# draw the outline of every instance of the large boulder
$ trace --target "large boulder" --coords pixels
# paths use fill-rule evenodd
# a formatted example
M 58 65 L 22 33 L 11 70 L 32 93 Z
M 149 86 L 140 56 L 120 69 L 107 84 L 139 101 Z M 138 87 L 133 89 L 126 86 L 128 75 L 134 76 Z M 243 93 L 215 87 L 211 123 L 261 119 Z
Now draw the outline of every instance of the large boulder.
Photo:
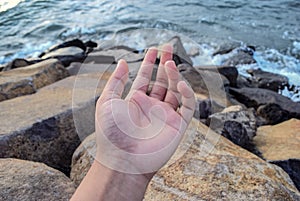
M 72 195 L 75 191 L 75 187 L 72 181 L 62 173 L 41 163 L 26 161 L 15 159 L 0 159 L 0 200 L 7 201 L 11 200 L 16 201 L 28 201 L 32 200 L 47 201 L 66 201 L 70 199 Z
M 191 59 L 188 55 L 181 41 L 180 37 L 176 36 L 172 38 L 167 42 L 173 46 L 173 60 L 175 61 L 176 65 L 183 64 L 187 64 L 191 66 L 193 66 L 193 63 Z
M 228 200 L 273 200 L 295 200 L 300 199 L 300 194 L 287 174 L 280 168 L 274 165 L 268 163 L 247 151 L 232 143 L 228 140 L 209 129 L 198 121 L 193 119 L 185 135 L 185 139 L 182 142 L 171 160 L 173 163 L 168 164 L 155 175 L 147 189 L 144 200 L 217 200 L 221 199 Z M 85 139 L 73 156 L 72 170 L 71 177 L 78 185 L 89 169 L 92 163 L 95 152 L 95 134 Z M 195 135 L 195 129 L 197 130 Z
M 285 122 L 272 126 L 263 126 L 258 128 L 256 137 L 254 138 L 254 142 L 258 150 L 262 153 L 262 157 L 268 161 L 272 163 L 276 164 L 283 168 L 290 176 L 294 182 L 298 189 L 300 189 L 300 120 L 295 119 L 291 119 Z
M 38 92 L 34 94 L 0 102 L 1 113 L 0 114 L 0 158 L 16 158 L 34 161 L 41 162 L 60 170 L 67 174 L 69 174 L 72 155 L 76 148 L 80 143 L 80 138 L 83 138 L 94 131 L 94 123 L 95 103 L 111 73 L 99 73 L 100 69 L 97 73 L 88 73 L 69 77 L 39 90 Z
M 55 59 L 49 59 L 51 60 L 46 60 L 35 64 L 20 68 L 15 69 L 10 71 L 0 72 L 0 101 L 9 99 L 28 94 L 34 93 L 40 88 L 55 82 L 68 76 L 68 71 Z

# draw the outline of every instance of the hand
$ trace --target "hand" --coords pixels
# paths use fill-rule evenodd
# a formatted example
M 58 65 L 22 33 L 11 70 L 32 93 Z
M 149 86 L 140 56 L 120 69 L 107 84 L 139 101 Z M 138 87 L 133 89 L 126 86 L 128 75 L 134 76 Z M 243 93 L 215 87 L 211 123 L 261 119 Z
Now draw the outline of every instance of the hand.
M 160 62 L 157 73 L 156 80 L 149 94 L 147 94 L 154 64 L 157 56 L 157 49 L 153 48 L 149 49 L 145 57 L 137 76 L 127 97 L 123 101 L 121 97 L 128 75 L 128 67 L 125 61 L 121 60 L 108 82 L 101 96 L 97 102 L 95 118 L 96 116 L 96 122 L 97 153 L 95 160 L 87 174 L 71 199 L 72 201 L 83 200 L 95 201 L 98 200 L 110 200 L 139 201 L 143 199 L 147 186 L 155 172 L 165 164 L 175 151 L 193 115 L 195 106 L 195 100 L 193 91 L 185 82 L 180 80 L 179 73 L 172 59 L 172 47 L 166 44 L 163 48 Z
M 96 126 L 97 148 L 96 160 L 103 165 L 120 172 L 138 174 L 154 172 L 161 168 L 170 158 L 175 151 L 194 113 L 195 103 L 194 92 L 185 82 L 180 79 L 180 75 L 172 58 L 172 47 L 169 45 L 165 45 L 162 50 L 160 62 L 157 72 L 156 79 L 150 92 L 148 92 L 155 60 L 156 60 L 158 50 L 155 48 L 150 48 L 145 56 L 136 78 L 133 83 L 130 91 L 125 100 L 120 99 L 125 85 L 128 78 L 128 66 L 125 60 L 120 60 L 115 70 L 104 89 L 102 94 L 97 103 L 96 110 Z

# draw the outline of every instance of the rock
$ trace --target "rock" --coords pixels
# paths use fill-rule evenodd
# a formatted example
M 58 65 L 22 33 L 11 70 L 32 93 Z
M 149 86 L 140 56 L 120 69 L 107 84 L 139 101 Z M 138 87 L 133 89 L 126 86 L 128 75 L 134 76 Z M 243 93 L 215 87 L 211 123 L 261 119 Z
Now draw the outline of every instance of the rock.
M 205 70 L 214 72 L 218 72 L 222 75 L 226 77 L 230 83 L 230 86 L 236 86 L 237 83 L 238 71 L 236 68 L 237 67 L 229 66 L 197 66 L 193 68 L 195 68 L 200 71 Z
M 215 55 L 221 54 L 221 55 L 229 53 L 240 46 L 240 43 L 236 42 L 230 42 L 232 43 L 227 43 L 221 44 L 213 54 L 212 56 L 217 56 Z
M 34 93 L 40 88 L 55 82 L 68 76 L 68 72 L 58 61 L 54 59 L 49 59 L 51 60 L 46 60 L 29 66 L 8 71 L 2 72 L 0 74 L 0 101 L 11 99 L 20 96 Z
M 185 48 L 184 48 L 182 43 L 180 37 L 176 36 L 174 37 L 167 42 L 173 46 L 173 60 L 175 61 L 176 65 L 183 64 L 190 64 L 188 65 L 193 66 L 193 63 L 191 59 L 187 54 Z
M 293 118 L 300 118 L 300 103 L 296 102 L 294 102 L 288 98 L 281 95 L 275 92 L 266 89 L 256 88 L 249 88 L 245 87 L 240 89 L 230 88 L 230 93 L 235 96 L 236 99 L 240 102 L 244 104 L 248 107 L 253 107 L 256 109 L 261 106 L 264 105 L 275 104 L 279 106 L 275 108 L 275 112 L 271 109 L 275 107 L 269 107 L 267 108 L 269 109 L 264 111 L 268 111 L 269 114 L 275 113 L 279 113 L 276 110 L 280 107 L 282 110 L 280 113 L 284 114 L 288 113 L 288 119 Z M 260 115 L 263 112 L 259 112 Z M 286 118 L 280 118 L 283 120 Z M 267 116 L 269 115 L 264 115 Z
M 87 54 L 93 50 L 93 47 L 97 47 L 97 43 L 90 41 L 83 43 L 81 40 L 77 39 L 73 39 L 75 40 L 68 41 L 61 44 L 53 47 L 39 55 L 40 58 L 44 59 L 55 58 L 59 60 L 65 67 L 69 66 L 72 62 L 83 62 L 86 58 Z
M 278 104 L 274 103 L 270 103 L 268 104 L 259 106 L 257 109 L 257 115 L 261 117 L 261 123 L 260 121 L 259 125 L 274 125 L 287 120 L 289 119 L 289 112 L 285 110 L 282 109 Z
M 73 155 L 72 160 L 71 170 L 70 177 L 71 179 L 74 183 L 77 188 L 81 182 L 82 181 L 94 160 L 94 156 L 96 155 L 96 137 L 94 132 L 93 134 L 89 135 L 80 145 L 76 150 Z
M 277 165 L 283 168 L 290 176 L 294 182 L 297 188 L 300 189 L 300 120 L 295 119 L 291 119 L 285 122 L 272 126 L 265 126 L 259 127 L 257 131 L 257 135 L 254 139 L 254 142 L 258 150 L 262 153 L 262 157 L 268 161 Z
M 260 69 L 251 69 L 246 71 L 253 77 L 250 80 L 252 85 L 255 87 L 267 89 L 277 92 L 280 90 L 284 89 L 284 88 L 289 86 L 288 78 L 285 76 L 269 72 L 264 71 Z
M 229 81 L 215 69 L 216 70 L 197 70 L 193 67 L 186 64 L 178 64 L 178 69 L 183 78 L 188 81 L 191 86 L 196 94 L 201 94 L 201 97 L 198 102 L 200 105 L 195 107 L 202 108 L 201 104 L 203 101 L 210 102 L 210 105 L 204 103 L 206 108 L 208 106 L 212 109 L 208 109 L 213 113 L 218 112 L 231 105 L 232 105 L 232 100 L 228 97 L 225 86 L 229 86 Z M 199 117 L 194 116 L 198 119 Z
M 287 174 L 280 168 L 274 165 L 268 163 L 247 151 L 237 146 L 226 139 L 210 130 L 204 125 L 193 119 L 184 137 L 192 139 L 183 140 L 179 148 L 171 160 L 173 163 L 169 163 L 155 175 L 147 189 L 144 201 L 156 200 L 217 200 L 221 199 L 226 200 L 263 200 L 296 200 L 300 199 L 300 194 L 295 187 Z M 92 162 L 89 153 L 93 152 L 95 140 L 95 135 L 92 135 L 83 141 L 82 145 L 73 157 L 73 166 L 76 170 L 72 178 L 74 178 L 76 183 L 80 183 L 80 179 L 86 174 Z M 190 148 L 188 142 L 193 142 Z M 81 162 L 85 165 L 79 168 Z M 195 128 L 198 128 L 195 137 Z M 186 147 L 189 147 L 187 151 L 184 153 Z M 183 157 L 178 157 L 183 153 Z M 84 150 L 82 147 L 88 147 Z
M 256 120 L 253 109 L 244 110 L 241 106 L 233 106 L 228 108 L 222 112 L 213 114 L 214 115 L 209 116 L 209 127 L 217 133 L 225 137 L 234 143 L 248 150 L 253 150 L 252 140 L 255 135 L 256 131 Z
M 39 61 L 29 61 L 25 59 L 18 58 L 16 59 L 15 59 L 11 62 L 4 66 L 2 70 L 0 70 L 0 72 L 2 71 L 6 71 L 22 67 L 28 66 L 38 62 Z
M 40 58 L 45 57 L 45 55 L 55 51 L 62 48 L 75 47 L 79 48 L 80 50 L 81 48 L 81 52 L 85 52 L 87 48 L 85 44 L 80 40 L 79 39 L 75 39 L 73 40 L 67 41 L 63 43 L 50 48 L 48 48 L 50 49 L 44 52 L 39 55 Z M 91 43 L 86 43 L 89 44 Z
M 80 139 L 84 139 L 89 134 L 94 132 L 94 123 L 95 103 L 110 75 L 109 73 L 102 74 L 99 70 L 98 73 L 89 73 L 69 77 L 39 90 L 37 93 L 0 102 L 1 113 L 0 114 L 0 158 L 16 158 L 40 162 L 44 163 L 69 175 L 72 155 L 76 148 L 80 143 Z
M 70 199 L 72 195 L 75 191 L 75 187 L 71 180 L 62 173 L 45 165 L 45 164 L 34 162 L 15 159 L 0 159 L 0 200 L 4 200 L 25 201 L 25 200 L 66 201 Z
M 228 66 L 234 66 L 246 64 L 251 64 L 256 63 L 256 61 L 253 57 L 253 56 L 248 53 L 246 53 L 243 51 L 238 51 L 238 53 L 226 60 L 223 65 Z

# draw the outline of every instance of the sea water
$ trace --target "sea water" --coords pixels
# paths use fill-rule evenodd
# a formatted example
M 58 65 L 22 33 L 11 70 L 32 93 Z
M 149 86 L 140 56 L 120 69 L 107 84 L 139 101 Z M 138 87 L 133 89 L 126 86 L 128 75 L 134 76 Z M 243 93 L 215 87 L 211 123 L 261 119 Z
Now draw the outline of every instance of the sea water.
M 197 44 L 200 54 L 192 59 L 195 65 L 218 65 L 231 55 L 211 56 L 220 44 L 234 42 L 238 42 L 241 46 L 252 45 L 257 49 L 254 56 L 258 64 L 238 66 L 240 73 L 247 75 L 245 71 L 249 68 L 258 68 L 287 76 L 292 84 L 300 87 L 300 0 L 254 0 L 250 1 L 238 0 L 181 0 L 165 1 L 151 0 L 145 1 L 131 0 L 127 1 L 121 0 L 63 0 L 0 0 L 0 64 L 6 63 L 15 58 L 33 57 L 53 45 L 70 39 L 77 38 L 84 40 L 93 40 L 105 45 L 105 43 L 124 44 L 134 48 L 141 49 L 153 44 L 164 42 L 169 39 L 170 35 L 177 34 L 185 37 L 184 44 L 186 50 Z M 284 89 L 282 93 L 296 101 L 300 101 L 299 96 Z M 172 32 L 166 34 L 166 30 Z

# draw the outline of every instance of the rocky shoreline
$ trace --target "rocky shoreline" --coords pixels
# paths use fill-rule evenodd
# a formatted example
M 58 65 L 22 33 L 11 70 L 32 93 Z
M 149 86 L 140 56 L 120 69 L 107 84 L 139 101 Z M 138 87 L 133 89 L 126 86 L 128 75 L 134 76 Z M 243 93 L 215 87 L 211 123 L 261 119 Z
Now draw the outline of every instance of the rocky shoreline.
M 233 45 L 221 46 L 213 55 L 219 55 L 234 51 L 236 53 L 227 59 L 222 66 L 194 66 L 191 57 L 200 53 L 196 50 L 191 55 L 186 52 L 179 37 L 174 37 L 169 41 L 174 47 L 173 57 L 183 78 L 189 82 L 195 92 L 197 99 L 197 108 L 186 136 L 195 136 L 187 152 L 174 163 L 158 172 L 149 186 L 144 200 L 216 200 L 220 199 L 231 200 L 300 200 L 300 194 L 300 102 L 295 102 L 277 92 L 289 86 L 288 79 L 284 76 L 256 69 L 248 70 L 250 77 L 242 76 L 237 69 L 239 64 L 250 64 L 256 62 L 252 55 L 256 47 L 238 47 Z M 0 67 L 0 120 L 0 166 L 1 200 L 48 200 L 52 196 L 54 200 L 68 200 L 86 173 L 92 163 L 95 146 L 94 135 L 94 118 L 95 102 L 119 59 L 128 60 L 131 81 L 133 81 L 144 56 L 144 51 L 140 51 L 124 46 L 117 46 L 103 49 L 94 42 L 75 39 L 56 46 L 41 54 L 38 59 L 16 59 L 10 63 Z M 196 135 L 191 135 L 192 130 L 197 130 Z M 126 87 L 126 93 L 130 87 L 130 81 Z M 49 188 L 42 187 L 48 184 L 51 179 Z M 185 140 L 181 146 L 185 146 Z

